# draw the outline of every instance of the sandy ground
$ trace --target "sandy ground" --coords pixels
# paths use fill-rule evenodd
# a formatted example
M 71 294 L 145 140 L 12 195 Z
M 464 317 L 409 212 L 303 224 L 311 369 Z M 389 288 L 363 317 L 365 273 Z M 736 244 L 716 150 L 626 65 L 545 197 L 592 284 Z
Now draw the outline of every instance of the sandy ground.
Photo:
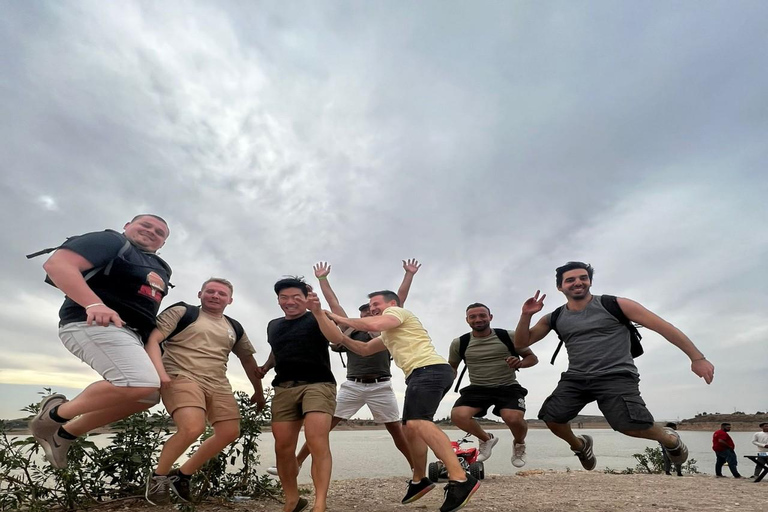
M 464 510 L 471 512 L 509 511 L 522 512 L 600 512 L 633 511 L 747 512 L 767 510 L 768 496 L 768 479 L 757 484 L 748 478 L 739 480 L 698 475 L 680 477 L 661 475 L 617 475 L 583 471 L 563 472 L 547 472 L 533 470 L 510 476 L 487 476 L 482 485 Z M 438 511 L 443 499 L 442 484 L 420 500 L 410 505 L 400 505 L 405 488 L 405 479 L 390 478 L 345 480 L 332 482 L 329 497 L 329 512 L 377 512 Z M 279 512 L 282 505 L 274 500 L 259 500 L 236 503 L 211 501 L 197 506 L 199 512 L 249 511 L 254 512 Z M 98 509 L 114 511 L 124 510 L 171 511 L 172 507 L 152 507 L 140 501 L 125 501 Z

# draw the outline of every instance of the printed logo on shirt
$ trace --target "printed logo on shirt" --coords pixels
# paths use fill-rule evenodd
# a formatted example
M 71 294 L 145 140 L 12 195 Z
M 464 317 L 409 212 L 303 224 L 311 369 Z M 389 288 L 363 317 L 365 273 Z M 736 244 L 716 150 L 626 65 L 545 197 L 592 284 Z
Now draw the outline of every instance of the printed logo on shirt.
M 235 332 L 230 327 L 227 332 L 230 342 L 235 342 L 236 340 Z
M 149 297 L 159 303 L 160 303 L 166 292 L 166 285 L 162 278 L 156 272 L 151 272 L 146 276 L 147 284 L 141 286 L 139 290 L 139 294 Z

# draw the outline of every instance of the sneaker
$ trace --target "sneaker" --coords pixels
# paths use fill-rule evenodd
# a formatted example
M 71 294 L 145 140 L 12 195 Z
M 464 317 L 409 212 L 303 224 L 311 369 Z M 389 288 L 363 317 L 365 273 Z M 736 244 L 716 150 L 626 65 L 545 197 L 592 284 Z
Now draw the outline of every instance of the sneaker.
M 526 445 L 524 444 L 512 443 L 514 444 L 512 457 L 511 462 L 514 467 L 520 468 L 524 466 L 526 462 Z
M 300 497 L 296 505 L 292 511 L 293 512 L 301 512 L 306 509 L 309 503 L 307 499 Z
M 145 490 L 145 497 L 148 502 L 153 505 L 166 505 L 170 503 L 171 499 L 170 495 L 171 491 L 172 479 L 177 477 L 164 476 L 160 476 L 150 473 L 147 479 Z
M 402 500 L 403 504 L 411 503 L 421 498 L 435 487 L 435 484 L 427 477 L 421 479 L 418 483 L 414 483 L 409 479 L 407 493 Z
M 592 470 L 595 468 L 597 460 L 593 452 L 593 440 L 590 435 L 577 436 L 582 440 L 584 444 L 581 450 L 578 451 L 574 450 L 574 454 L 578 457 L 585 470 Z
M 473 476 L 467 474 L 467 480 L 463 482 L 449 481 L 444 490 L 445 498 L 439 512 L 454 512 L 464 507 L 472 496 L 480 486 L 480 482 Z
M 180 470 L 175 468 L 170 471 L 168 475 L 171 481 L 171 491 L 183 502 L 188 503 L 192 501 L 191 496 L 191 476 L 180 476 Z
M 55 407 L 68 401 L 65 396 L 60 394 L 53 394 L 43 399 L 40 404 L 38 413 L 29 423 L 29 428 L 33 436 L 43 449 L 47 460 L 56 468 L 65 468 L 67 464 L 66 457 L 66 452 L 72 442 L 64 439 L 57 435 L 57 431 L 61 425 L 50 417 L 50 410 Z M 63 446 L 67 447 L 61 453 Z
M 666 427 L 663 430 L 668 434 L 674 435 L 677 439 L 678 442 L 676 447 L 672 449 L 665 447 L 664 448 L 670 460 L 674 464 L 684 464 L 688 458 L 688 449 L 680 437 L 679 433 L 673 429 Z
M 488 441 L 483 442 L 479 442 L 479 454 L 477 458 L 477 462 L 481 462 L 486 460 L 490 458 L 492 451 L 493 447 L 498 443 L 499 439 L 493 436 L 493 434 L 489 434 L 490 438 Z
M 266 469 L 266 473 L 273 476 L 279 476 L 276 464 L 275 466 L 271 466 Z M 298 466 L 298 470 L 300 473 L 302 466 L 303 465 L 299 464 Z

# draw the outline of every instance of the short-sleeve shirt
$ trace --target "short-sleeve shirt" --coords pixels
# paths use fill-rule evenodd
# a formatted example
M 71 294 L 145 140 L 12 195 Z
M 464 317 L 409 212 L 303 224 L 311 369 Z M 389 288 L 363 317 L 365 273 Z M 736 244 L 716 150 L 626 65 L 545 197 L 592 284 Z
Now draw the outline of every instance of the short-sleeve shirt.
M 717 452 L 724 451 L 728 449 L 734 449 L 735 445 L 731 437 L 726 431 L 720 429 L 715 431 L 713 435 L 713 451 Z M 725 445 L 719 442 L 721 440 L 725 441 Z
M 341 351 L 347 352 L 347 378 L 370 378 L 391 377 L 391 362 L 390 353 L 386 350 L 367 356 L 362 356 L 341 347 Z M 350 339 L 367 343 L 373 338 L 368 332 L 362 331 L 353 331 L 349 335 Z
M 309 311 L 300 317 L 294 319 L 278 318 L 269 322 L 267 329 L 268 342 L 271 346 L 275 362 L 276 377 L 272 382 L 273 386 L 289 381 L 298 381 L 312 383 L 336 383 L 331 369 L 329 353 L 329 343 L 322 333 L 313 315 Z
M 381 339 L 391 354 L 395 363 L 404 373 L 407 378 L 413 370 L 420 367 L 438 364 L 447 364 L 446 360 L 436 352 L 429 335 L 417 317 L 411 312 L 399 307 L 389 307 L 381 314 L 397 317 L 401 322 L 400 326 L 381 332 Z
M 233 352 L 239 357 L 248 357 L 256 352 L 245 332 L 240 340 L 236 340 L 236 333 L 227 318 L 210 315 L 201 309 L 197 320 L 165 342 L 163 357 L 163 364 L 167 373 L 174 376 L 183 376 L 196 382 L 205 389 L 212 392 L 231 393 L 232 389 L 226 375 L 229 354 Z M 186 306 L 176 306 L 163 311 L 157 319 L 157 329 L 166 337 L 174 330 L 186 311 Z
M 505 360 L 511 355 L 509 349 L 498 337 L 492 329 L 491 334 L 477 339 L 471 334 L 465 355 L 465 362 L 469 375 L 470 380 L 473 385 L 488 387 L 505 386 L 517 384 L 516 371 L 508 366 Z M 457 337 L 450 345 L 448 362 L 456 368 L 461 361 L 459 353 L 460 341 Z M 510 339 L 514 340 L 514 331 L 508 331 Z
M 103 270 L 88 280 L 87 284 L 105 305 L 117 312 L 127 326 L 136 330 L 145 340 L 156 324 L 156 317 L 161 301 L 167 293 L 171 272 L 170 268 L 160 257 L 153 253 L 145 252 L 134 245 L 119 258 L 115 259 L 127 240 L 125 236 L 113 231 L 101 231 L 87 234 L 67 240 L 61 247 L 79 254 L 96 268 L 111 264 L 108 276 Z M 85 321 L 87 317 L 84 307 L 67 297 L 59 311 L 60 325 Z

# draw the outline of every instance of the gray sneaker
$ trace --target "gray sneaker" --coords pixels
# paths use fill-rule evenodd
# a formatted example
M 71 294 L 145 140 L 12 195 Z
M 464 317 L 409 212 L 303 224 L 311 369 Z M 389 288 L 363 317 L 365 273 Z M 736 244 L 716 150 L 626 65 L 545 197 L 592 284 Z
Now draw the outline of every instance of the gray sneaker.
M 688 458 L 688 450 L 677 431 L 668 427 L 664 427 L 664 431 L 668 434 L 673 435 L 677 438 L 677 443 L 676 447 L 671 449 L 666 447 L 664 449 L 668 456 L 670 461 L 674 464 L 684 464 Z
M 146 482 L 145 495 L 146 500 L 151 504 L 156 505 L 168 505 L 171 501 L 171 487 L 174 477 L 164 476 L 155 476 L 150 472 Z
M 592 470 L 595 468 L 597 460 L 593 452 L 593 441 L 590 435 L 584 435 L 582 436 L 577 436 L 584 442 L 582 449 L 578 451 L 574 450 L 574 454 L 578 457 L 585 470 Z
M 489 440 L 484 442 L 482 441 L 479 442 L 479 454 L 477 458 L 477 462 L 481 462 L 489 459 L 492 454 L 492 450 L 494 446 L 498 443 L 499 439 L 493 436 L 493 434 L 489 434 Z
M 55 407 L 68 401 L 65 396 L 60 394 L 54 394 L 45 398 L 41 401 L 38 414 L 29 422 L 29 428 L 33 436 L 43 449 L 47 460 L 55 467 L 61 469 L 67 467 L 67 452 L 72 441 L 64 439 L 56 434 L 61 424 L 53 420 L 50 416 L 50 410 Z

